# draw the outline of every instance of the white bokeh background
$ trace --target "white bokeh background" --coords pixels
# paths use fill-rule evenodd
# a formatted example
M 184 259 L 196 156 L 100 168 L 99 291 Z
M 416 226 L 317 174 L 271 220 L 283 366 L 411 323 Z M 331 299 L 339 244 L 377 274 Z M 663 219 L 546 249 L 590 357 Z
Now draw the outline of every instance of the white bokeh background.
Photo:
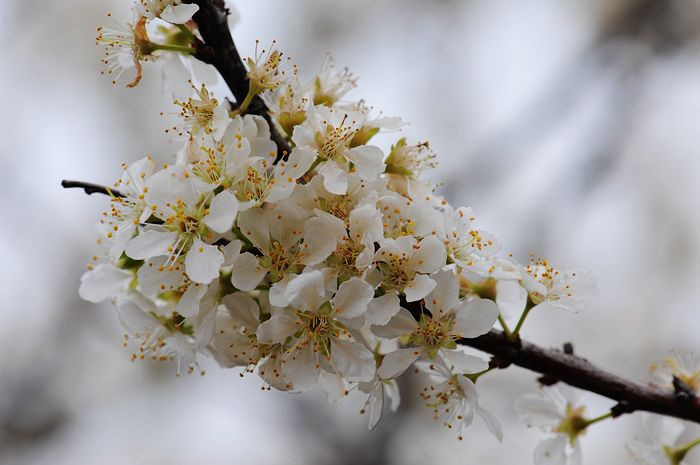
M 308 77 L 318 69 L 327 51 L 361 78 L 352 96 L 412 123 L 402 131 L 411 141 L 429 140 L 441 163 L 432 175 L 452 203 L 473 206 L 481 220 L 522 261 L 532 252 L 562 266 L 591 268 L 598 277 L 601 294 L 587 312 L 576 314 L 533 313 L 524 330 L 526 338 L 551 347 L 572 340 L 578 353 L 619 374 L 645 381 L 649 365 L 674 347 L 700 351 L 700 129 L 700 2 L 689 0 L 520 0 L 388 0 L 324 1 L 242 0 L 235 2 L 241 18 L 233 34 L 243 55 L 252 53 L 255 38 L 266 44 L 275 38 Z M 0 6 L 0 141 L 0 225 L 0 318 L 0 464 L 19 464 L 317 464 L 529 464 L 538 435 L 518 422 L 511 404 L 519 394 L 536 389 L 534 374 L 515 368 L 482 378 L 482 402 L 502 420 L 506 437 L 500 447 L 477 420 L 462 442 L 433 421 L 407 378 L 403 384 L 404 402 L 400 415 L 385 417 L 377 432 L 368 433 L 355 398 L 328 405 L 321 394 L 300 396 L 260 391 L 260 381 L 204 363 L 208 375 L 175 377 L 172 366 L 131 363 L 121 344 L 121 331 L 110 305 L 94 306 L 78 300 L 77 281 L 94 249 L 94 223 L 107 201 L 59 188 L 63 177 L 109 184 L 119 173 L 119 163 L 150 155 L 168 161 L 178 147 L 162 132 L 167 123 L 158 113 L 173 110 L 169 98 L 161 95 L 159 71 L 147 67 L 142 85 L 130 91 L 99 76 L 100 51 L 94 44 L 95 26 L 104 22 L 106 10 L 127 21 L 129 1 L 63 0 L 4 0 Z M 582 440 L 586 464 L 631 463 L 623 445 L 640 432 L 638 415 L 595 426 Z M 590 394 L 589 413 L 601 413 L 611 402 Z M 378 140 L 387 148 L 398 135 L 389 133 Z M 697 450 L 689 458 L 700 464 Z

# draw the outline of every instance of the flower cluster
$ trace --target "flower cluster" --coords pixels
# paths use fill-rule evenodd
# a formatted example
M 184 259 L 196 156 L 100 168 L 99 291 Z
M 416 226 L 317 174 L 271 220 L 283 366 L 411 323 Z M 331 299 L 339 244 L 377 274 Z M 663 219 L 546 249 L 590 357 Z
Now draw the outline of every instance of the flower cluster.
M 540 305 L 579 310 L 595 287 L 589 272 L 558 270 L 542 259 L 524 267 L 502 252 L 496 237 L 477 227 L 472 210 L 452 207 L 420 174 L 435 165 L 435 156 L 426 142 L 412 144 L 402 136 L 387 150 L 371 143 L 379 131 L 395 131 L 403 125 L 399 118 L 374 115 L 364 101 L 346 101 L 346 94 L 356 86 L 356 78 L 327 59 L 318 75 L 305 84 L 274 46 L 248 60 L 249 96 L 234 109 L 213 97 L 204 85 L 189 84 L 195 91 L 187 100 L 176 100 L 179 120 L 173 132 L 182 136 L 182 148 L 171 164 L 159 165 L 149 157 L 123 166 L 123 175 L 112 185 L 110 204 L 99 221 L 101 254 L 96 256 L 81 280 L 80 295 L 91 302 L 112 300 L 127 333 L 125 344 L 133 347 L 133 359 L 175 360 L 178 371 L 198 372 L 200 355 L 211 357 L 223 368 L 239 367 L 242 373 L 258 373 L 266 388 L 297 392 L 319 389 L 335 400 L 355 389 L 362 393 L 372 428 L 380 420 L 385 395 L 394 410 L 399 401 L 396 379 L 411 366 L 432 382 L 422 396 L 435 415 L 460 433 L 478 415 L 497 438 L 503 436 L 497 420 L 480 405 L 475 380 L 490 369 L 486 360 L 462 351 L 460 341 L 489 333 L 502 312 L 527 312 Z M 140 73 L 141 62 L 158 56 L 156 52 L 179 51 L 195 31 L 187 23 L 197 7 L 175 1 L 141 1 L 135 8 L 137 20 L 129 36 L 100 36 L 108 45 L 108 52 L 128 53 L 118 64 L 132 63 Z M 171 41 L 158 45 L 149 40 L 145 23 L 157 17 L 171 24 L 163 32 Z M 247 104 L 258 94 L 270 110 L 268 119 L 246 112 Z M 270 123 L 292 149 L 282 153 L 271 137 Z

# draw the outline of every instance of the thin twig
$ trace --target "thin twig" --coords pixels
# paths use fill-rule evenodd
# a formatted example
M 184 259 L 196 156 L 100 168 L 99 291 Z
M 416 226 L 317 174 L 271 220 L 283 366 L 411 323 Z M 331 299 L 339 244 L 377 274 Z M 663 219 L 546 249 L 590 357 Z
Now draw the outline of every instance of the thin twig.
M 117 190 L 104 186 L 86 182 L 67 180 L 62 180 L 61 184 L 63 188 L 80 188 L 84 190 L 86 194 L 90 195 L 94 193 L 102 194 L 114 197 L 124 197 L 124 194 Z
M 204 62 L 213 65 L 221 75 L 239 104 L 244 100 L 248 92 L 247 70 L 232 39 L 227 20 L 228 13 L 223 0 L 185 0 L 185 2 L 199 5 L 199 10 L 193 17 L 204 42 L 199 41 L 195 42 L 196 50 L 195 57 Z M 280 134 L 269 115 L 268 109 L 263 101 L 259 96 L 255 96 L 245 113 L 263 116 L 270 126 L 272 140 L 278 145 L 278 160 L 291 151 L 291 147 L 285 138 Z

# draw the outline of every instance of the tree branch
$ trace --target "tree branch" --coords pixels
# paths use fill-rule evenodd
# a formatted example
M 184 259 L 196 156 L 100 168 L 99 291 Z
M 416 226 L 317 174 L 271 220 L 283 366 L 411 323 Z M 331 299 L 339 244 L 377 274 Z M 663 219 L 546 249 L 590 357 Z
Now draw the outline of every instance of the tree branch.
M 542 384 L 550 385 L 560 381 L 575 387 L 598 394 L 618 402 L 612 410 L 615 416 L 636 411 L 645 411 L 674 417 L 700 423 L 700 398 L 696 396 L 678 379 L 674 380 L 674 391 L 662 389 L 634 382 L 605 371 L 573 353 L 573 346 L 569 343 L 564 344 L 563 350 L 546 349 L 523 340 L 512 341 L 505 337 L 503 332 L 495 329 L 477 338 L 457 340 L 459 344 L 471 347 L 493 355 L 491 366 L 499 368 L 505 368 L 512 364 L 528 369 L 541 375 L 538 379 Z M 81 188 L 88 194 L 99 193 L 123 198 L 122 193 L 104 186 L 77 181 L 62 180 L 63 188 Z M 419 305 L 403 303 L 415 317 L 419 317 L 422 310 Z
M 221 75 L 239 104 L 244 100 L 248 92 L 247 70 L 232 39 L 227 20 L 228 13 L 223 0 L 185 0 L 185 2 L 199 5 L 199 10 L 193 18 L 205 43 L 199 41 L 195 44 L 196 48 L 195 57 L 204 62 L 213 65 Z M 248 108 L 247 113 L 264 117 L 269 124 L 272 138 L 278 148 L 278 160 L 292 151 L 288 141 L 279 132 L 270 117 L 265 103 L 259 96 L 255 96 Z
M 86 194 L 90 195 L 94 193 L 98 193 L 110 196 L 119 197 L 124 197 L 124 194 L 117 190 L 104 186 L 85 182 L 68 180 L 62 180 L 61 184 L 63 188 L 80 188 L 84 190 Z
M 548 380 L 557 380 L 578 388 L 598 394 L 618 402 L 617 406 L 612 409 L 616 416 L 637 411 L 646 411 L 700 423 L 700 398 L 678 389 L 674 392 L 630 381 L 599 368 L 581 357 L 554 349 L 546 349 L 525 341 L 510 342 L 500 330 L 492 330 L 488 333 L 474 339 L 460 339 L 458 343 L 492 354 L 496 358 L 495 365 L 500 366 L 513 364 L 541 374 Z

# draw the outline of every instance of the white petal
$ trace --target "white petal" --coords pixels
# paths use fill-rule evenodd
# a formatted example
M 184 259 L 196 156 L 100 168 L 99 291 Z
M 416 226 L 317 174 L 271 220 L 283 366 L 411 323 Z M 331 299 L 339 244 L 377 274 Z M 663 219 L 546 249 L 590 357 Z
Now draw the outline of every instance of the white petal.
M 164 266 L 168 257 L 162 256 L 147 259 L 144 264 L 138 269 L 137 275 L 139 290 L 146 295 L 153 297 L 166 292 L 177 290 L 187 281 L 187 277 L 182 273 L 182 267 L 179 263 L 172 266 Z
M 159 325 L 149 313 L 156 310 L 155 306 L 151 301 L 136 293 L 132 293 L 124 295 L 117 299 L 116 307 L 120 322 L 127 332 L 133 333 L 143 331 L 147 331 Z
M 192 283 L 181 297 L 176 308 L 179 314 L 185 317 L 194 317 L 199 312 L 200 302 L 209 287 L 202 284 Z
M 315 265 L 325 260 L 329 255 L 335 251 L 337 244 L 336 236 L 330 234 L 327 227 L 328 223 L 322 219 L 317 217 L 313 217 L 306 221 L 305 226 L 302 263 L 306 265 Z
M 268 296 L 269 296 L 270 304 L 277 307 L 287 307 L 289 304 L 289 300 L 286 294 L 288 283 L 298 275 L 294 274 L 288 274 L 282 279 L 274 283 L 270 288 Z
M 167 254 L 169 246 L 170 248 L 177 238 L 177 233 L 173 232 L 167 232 L 152 230 L 142 231 L 128 242 L 125 248 L 125 252 L 131 259 L 140 260 Z
M 298 351 L 294 350 L 285 358 L 285 362 L 282 366 L 282 373 L 285 380 L 292 385 L 291 389 L 295 391 L 307 391 L 315 387 L 318 381 L 321 369 L 317 367 L 317 354 L 313 351 L 310 343 Z
M 518 315 L 524 310 L 527 298 L 527 291 L 522 287 L 518 281 L 514 280 L 498 280 L 496 287 L 496 302 L 500 311 L 506 318 L 512 315 Z
M 196 238 L 192 244 L 190 249 L 185 258 L 185 270 L 192 281 L 204 284 L 207 284 L 219 276 L 220 269 L 224 261 L 223 253 L 215 246 L 207 244 Z
M 522 420 L 527 426 L 544 427 L 557 425 L 562 421 L 562 416 L 557 405 L 547 399 L 535 394 L 525 394 L 515 401 L 515 408 Z
M 254 290 L 265 277 L 267 273 L 267 269 L 262 267 L 258 259 L 248 251 L 236 257 L 233 261 L 232 282 L 235 288 L 245 291 Z
M 482 407 L 477 407 L 477 413 L 482 419 L 491 433 L 497 438 L 500 443 L 503 439 L 503 432 L 500 423 L 496 417 L 490 412 Z
M 366 403 L 369 407 L 369 428 L 370 430 L 374 429 L 380 420 L 383 412 L 384 394 L 383 384 L 379 379 L 374 385 Z
M 419 348 L 403 348 L 385 355 L 377 373 L 382 379 L 392 379 L 399 376 L 402 373 L 422 354 Z
M 317 270 L 306 273 L 304 273 L 291 280 L 287 286 L 287 296 L 291 305 L 298 309 L 314 313 L 327 301 L 324 280 L 324 274 L 320 271 Z
M 392 379 L 388 381 L 383 381 L 382 383 L 384 386 L 385 391 L 385 395 L 389 398 L 390 404 L 390 409 L 392 412 L 396 412 L 400 404 L 401 398 L 398 383 Z
M 225 260 L 223 266 L 230 266 L 233 264 L 233 260 L 240 254 L 242 243 L 240 240 L 233 240 L 228 244 L 221 248 Z
M 384 234 L 382 216 L 375 206 L 369 204 L 365 204 L 351 211 L 349 218 L 349 230 L 351 238 L 357 242 L 377 242 L 384 238 Z
M 238 212 L 238 201 L 235 196 L 231 192 L 224 190 L 214 197 L 209 208 L 209 212 L 202 220 L 212 231 L 223 234 L 231 230 L 235 218 Z
M 456 372 L 462 374 L 472 374 L 481 372 L 488 369 L 488 362 L 476 356 L 469 355 L 459 350 L 451 350 L 441 349 L 439 352 L 447 364 Z
M 417 325 L 418 325 L 415 319 L 407 309 L 400 308 L 399 312 L 390 320 L 388 324 L 381 326 L 371 326 L 372 333 L 379 337 L 390 339 L 402 336 L 411 332 L 416 329 Z
M 427 275 L 417 274 L 412 281 L 407 284 L 404 289 L 404 293 L 406 297 L 407 302 L 412 302 L 417 301 L 425 297 L 433 290 L 436 285 L 435 281 Z
M 236 322 L 241 324 L 250 331 L 254 331 L 260 323 L 259 318 L 259 305 L 250 295 L 244 292 L 235 292 L 235 293 L 224 296 L 221 303 L 225 306 L 231 316 Z
M 199 10 L 199 6 L 195 4 L 181 4 L 173 6 L 171 5 L 166 6 L 160 15 L 161 19 L 173 24 L 184 24 L 191 20 L 194 14 Z
M 363 345 L 357 342 L 337 339 L 333 339 L 331 346 L 331 355 L 334 365 L 343 377 L 348 381 L 355 382 L 369 381 L 375 376 L 375 362 L 373 354 Z
M 349 149 L 345 154 L 346 158 L 354 163 L 356 171 L 362 179 L 373 179 L 377 177 L 384 171 L 385 167 L 383 162 L 384 154 L 380 148 L 372 145 L 363 145 Z
M 227 110 L 222 106 L 217 106 L 214 111 L 213 117 L 212 124 L 213 133 L 212 134 L 215 140 L 220 140 L 224 134 L 229 122 L 229 114 Z
M 422 273 L 431 273 L 436 271 L 446 264 L 446 250 L 444 245 L 436 236 L 428 236 L 421 241 L 419 248 L 415 253 L 413 257 L 413 260 L 416 265 L 415 269 Z
M 318 170 L 318 172 L 323 178 L 323 187 L 330 193 L 338 195 L 343 195 L 347 192 L 348 182 L 347 174 L 335 161 L 325 161 Z
M 92 270 L 88 271 L 81 276 L 80 281 L 79 294 L 82 299 L 94 303 L 98 303 L 116 296 L 127 289 L 133 277 L 131 273 L 127 271 L 119 269 L 112 265 L 103 263 L 95 266 Z
M 365 321 L 370 324 L 380 326 L 386 325 L 390 321 L 392 317 L 398 313 L 401 308 L 398 296 L 394 293 L 388 293 L 373 299 L 369 302 L 367 310 L 364 315 Z
M 342 377 L 335 373 L 330 373 L 321 369 L 319 379 L 319 387 L 326 395 L 327 399 L 331 402 L 336 402 L 346 396 L 348 391 L 345 383 Z
M 276 314 L 266 321 L 260 324 L 256 331 L 256 335 L 260 343 L 268 344 L 283 343 L 287 338 L 295 333 L 299 326 L 296 319 L 287 314 Z
M 455 312 L 456 318 L 453 333 L 460 337 L 469 338 L 473 338 L 486 333 L 491 330 L 497 319 L 499 314 L 498 308 L 494 302 L 487 299 L 475 298 L 463 304 Z
M 434 315 L 443 315 L 458 305 L 459 301 L 459 282 L 457 277 L 452 270 L 442 270 L 432 276 L 437 283 L 435 288 L 425 300 L 425 304 L 428 309 Z
M 536 465 L 566 465 L 567 459 L 565 452 L 567 437 L 562 434 L 558 434 L 554 437 L 542 440 L 535 449 L 534 454 L 534 461 Z
M 341 284 L 332 301 L 337 316 L 344 318 L 352 318 L 360 316 L 366 311 L 368 303 L 372 300 L 374 293 L 373 287 L 360 278 L 353 277 Z

